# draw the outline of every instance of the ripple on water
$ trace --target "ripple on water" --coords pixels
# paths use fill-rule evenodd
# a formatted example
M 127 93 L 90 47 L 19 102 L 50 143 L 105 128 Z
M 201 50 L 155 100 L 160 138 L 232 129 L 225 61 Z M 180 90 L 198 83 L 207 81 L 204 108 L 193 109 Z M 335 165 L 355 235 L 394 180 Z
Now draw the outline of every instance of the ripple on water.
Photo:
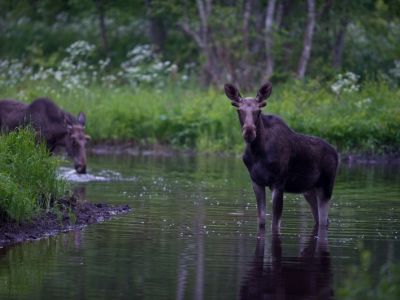
M 121 175 L 121 173 L 111 170 L 101 170 L 101 171 L 83 174 L 78 174 L 74 169 L 66 167 L 60 167 L 58 171 L 58 176 L 68 181 L 75 182 L 83 183 L 88 182 L 99 182 L 122 181 L 136 181 L 138 177 L 132 176 L 134 177 L 125 177 Z

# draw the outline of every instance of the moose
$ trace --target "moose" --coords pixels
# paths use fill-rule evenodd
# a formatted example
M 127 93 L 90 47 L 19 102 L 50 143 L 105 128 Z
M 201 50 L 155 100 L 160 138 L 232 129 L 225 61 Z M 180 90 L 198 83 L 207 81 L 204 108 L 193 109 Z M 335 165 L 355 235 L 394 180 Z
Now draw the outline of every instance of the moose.
M 283 192 L 294 193 L 301 193 L 309 204 L 316 224 L 323 227 L 328 226 L 328 216 L 329 204 L 335 180 L 338 164 L 338 154 L 332 146 L 318 137 L 304 135 L 293 131 L 282 119 L 274 115 L 265 115 L 260 111 L 267 103 L 267 99 L 272 93 L 272 84 L 268 82 L 261 86 L 255 98 L 243 98 L 237 88 L 231 84 L 225 84 L 224 88 L 226 95 L 237 110 L 243 137 L 246 144 L 243 159 L 251 178 L 253 188 L 257 202 L 258 216 L 258 225 L 260 229 L 265 228 L 266 218 L 266 197 L 265 188 L 269 187 L 272 192 L 272 228 L 274 232 L 279 231 L 283 206 Z
M 0 101 L 0 128 L 2 132 L 8 132 L 22 126 L 30 124 L 35 130 L 38 140 L 43 140 L 51 153 L 54 153 L 57 147 L 65 147 L 67 153 L 74 161 L 74 166 L 77 173 L 82 174 L 86 173 L 86 144 L 90 137 L 85 134 L 85 127 L 86 119 L 85 114 L 81 111 L 76 118 L 69 113 L 62 110 L 48 98 L 38 98 L 30 104 L 27 104 L 14 100 L 5 99 Z

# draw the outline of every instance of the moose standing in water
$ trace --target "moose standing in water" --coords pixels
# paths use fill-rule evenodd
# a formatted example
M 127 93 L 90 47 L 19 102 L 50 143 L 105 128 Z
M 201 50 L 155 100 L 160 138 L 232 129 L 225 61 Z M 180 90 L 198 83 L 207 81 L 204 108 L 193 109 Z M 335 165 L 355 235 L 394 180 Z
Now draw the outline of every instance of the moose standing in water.
M 259 89 L 256 98 L 242 98 L 237 88 L 230 84 L 225 84 L 225 93 L 237 109 L 243 137 L 246 143 L 243 160 L 250 174 L 257 202 L 258 214 L 258 228 L 265 228 L 266 203 L 265 196 L 265 187 L 269 187 L 272 191 L 272 231 L 279 231 L 280 221 L 282 213 L 284 192 L 295 193 L 302 193 L 309 204 L 316 224 L 325 228 L 328 224 L 328 217 L 329 201 L 332 194 L 338 163 L 338 155 L 335 149 L 320 138 L 296 133 L 288 127 L 282 119 L 273 115 L 265 115 L 261 113 L 261 108 L 267 105 L 266 99 L 270 96 L 272 89 L 272 84 L 268 81 Z
M 86 173 L 86 151 L 85 147 L 89 136 L 84 133 L 86 118 L 84 113 L 80 112 L 76 118 L 69 113 L 62 110 L 49 99 L 45 98 L 38 98 L 30 104 L 27 104 L 13 100 L 0 100 L 0 130 L 7 132 L 13 130 L 20 126 L 31 124 L 37 134 L 38 138 L 46 142 L 47 147 L 52 154 L 57 147 L 65 147 L 67 153 L 74 161 L 74 166 L 76 171 L 81 174 Z

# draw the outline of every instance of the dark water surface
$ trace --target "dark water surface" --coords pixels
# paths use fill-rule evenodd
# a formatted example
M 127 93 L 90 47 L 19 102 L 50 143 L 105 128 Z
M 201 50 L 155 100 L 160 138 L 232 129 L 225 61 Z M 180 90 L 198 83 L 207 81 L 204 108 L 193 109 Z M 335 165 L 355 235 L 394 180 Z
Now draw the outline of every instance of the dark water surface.
M 342 166 L 339 173 L 330 211 L 330 225 L 326 239 L 315 237 L 310 209 L 302 196 L 286 195 L 280 236 L 272 236 L 268 226 L 264 239 L 257 239 L 255 201 L 248 175 L 240 159 L 221 157 L 101 157 L 90 158 L 90 175 L 78 179 L 69 169 L 62 169 L 63 173 L 78 181 L 73 184 L 89 201 L 131 205 L 135 212 L 104 223 L 90 226 L 82 230 L 0 250 L 0 299 L 323 299 L 336 298 L 340 288 L 350 280 L 349 269 L 360 264 L 360 254 L 370 253 L 372 275 L 377 277 L 382 264 L 400 262 L 400 166 L 367 165 Z M 268 200 L 268 213 L 271 206 Z

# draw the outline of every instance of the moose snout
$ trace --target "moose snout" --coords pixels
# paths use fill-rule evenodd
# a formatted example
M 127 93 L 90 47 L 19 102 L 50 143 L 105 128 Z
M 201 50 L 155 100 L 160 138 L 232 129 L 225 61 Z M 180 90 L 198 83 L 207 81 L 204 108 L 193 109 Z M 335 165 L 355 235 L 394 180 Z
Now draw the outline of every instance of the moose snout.
M 245 141 L 249 143 L 253 142 L 256 137 L 256 127 L 253 125 L 244 125 L 242 129 L 242 135 Z
M 76 164 L 75 167 L 76 172 L 79 174 L 86 174 L 86 165 L 82 164 Z

